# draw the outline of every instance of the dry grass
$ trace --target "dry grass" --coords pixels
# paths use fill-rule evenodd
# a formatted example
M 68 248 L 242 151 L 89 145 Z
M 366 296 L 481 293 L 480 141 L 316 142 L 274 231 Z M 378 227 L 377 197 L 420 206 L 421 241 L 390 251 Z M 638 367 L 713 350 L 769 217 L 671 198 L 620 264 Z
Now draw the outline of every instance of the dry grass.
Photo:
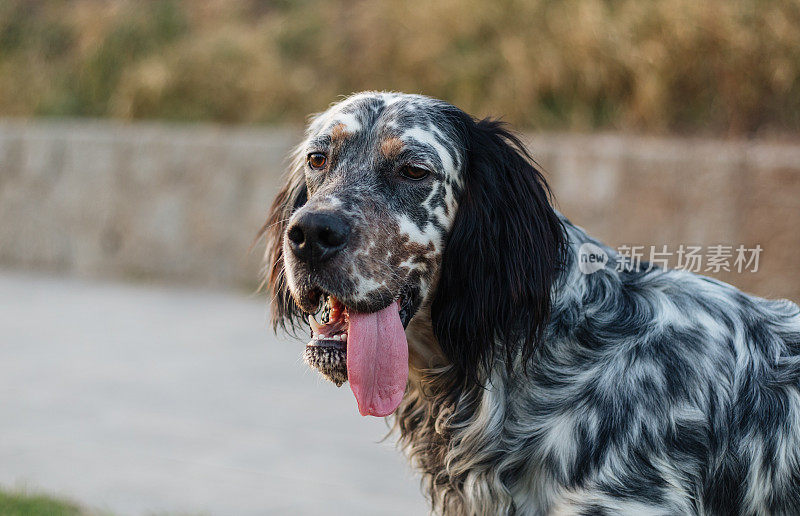
M 363 89 L 388 89 L 418 92 L 444 98 L 474 113 L 500 115 L 518 126 L 539 129 L 606 129 L 746 135 L 762 132 L 799 133 L 800 121 L 800 4 L 795 0 L 521 0 L 416 2 L 377 0 L 371 2 L 300 0 L 191 2 L 116 0 L 0 0 L 0 115 L 75 115 L 255 123 L 298 122 L 310 111 L 321 109 L 340 95 Z

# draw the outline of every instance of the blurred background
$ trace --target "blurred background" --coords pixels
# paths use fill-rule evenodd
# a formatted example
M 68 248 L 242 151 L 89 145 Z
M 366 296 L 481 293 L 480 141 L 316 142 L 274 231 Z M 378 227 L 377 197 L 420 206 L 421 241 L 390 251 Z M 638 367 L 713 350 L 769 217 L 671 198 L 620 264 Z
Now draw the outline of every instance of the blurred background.
M 612 246 L 665 247 L 674 252 L 680 245 L 761 248 L 757 270 L 700 270 L 761 296 L 800 299 L 800 4 L 795 0 L 566 0 L 440 1 L 436 2 L 280 0 L 266 1 L 0 0 L 0 514 L 319 514 L 421 514 L 426 507 L 415 478 L 394 446 L 383 421 L 360 418 L 350 392 L 322 382 L 299 361 L 302 341 L 270 333 L 265 295 L 256 293 L 263 245 L 250 247 L 279 184 L 289 149 L 298 142 L 305 116 L 356 90 L 383 89 L 427 94 L 447 100 L 475 115 L 501 117 L 520 131 L 550 180 L 560 211 Z

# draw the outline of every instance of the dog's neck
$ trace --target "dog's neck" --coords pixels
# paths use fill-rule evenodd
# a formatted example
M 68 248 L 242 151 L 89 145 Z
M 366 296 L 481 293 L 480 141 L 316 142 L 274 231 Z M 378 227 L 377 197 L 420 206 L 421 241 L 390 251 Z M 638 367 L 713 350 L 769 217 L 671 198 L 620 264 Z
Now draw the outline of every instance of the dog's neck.
M 420 308 L 406 329 L 409 348 L 409 359 L 410 373 L 412 377 L 418 377 L 425 371 L 447 366 L 448 361 L 441 349 L 433 331 L 431 316 L 430 304 L 426 302 Z
M 515 403 L 509 397 L 524 398 L 527 392 L 511 392 L 514 383 L 510 382 L 503 362 L 474 384 L 460 383 L 434 336 L 429 305 L 425 304 L 407 327 L 410 367 L 409 383 L 406 394 L 396 413 L 395 428 L 400 432 L 400 443 L 414 466 L 421 471 L 435 506 L 447 513 L 502 513 L 521 501 L 511 499 L 534 497 L 527 502 L 545 508 L 554 495 L 553 481 L 528 464 L 525 474 L 531 487 L 526 493 L 515 493 L 515 486 L 506 484 L 488 465 L 507 462 L 507 451 L 502 445 L 504 426 L 515 420 Z M 552 309 L 546 340 L 553 337 L 568 321 L 581 301 L 583 292 L 591 277 L 580 272 L 576 257 L 580 246 L 587 242 L 598 243 L 564 219 L 571 249 L 569 259 L 554 287 Z M 491 500 L 492 506 L 474 506 Z M 486 491 L 469 495 L 472 488 Z
M 510 506 L 511 500 L 502 485 L 485 481 L 482 469 L 474 462 L 490 457 L 489 464 L 495 461 L 496 443 L 484 442 L 495 435 L 484 426 L 494 418 L 490 412 L 498 408 L 503 409 L 503 403 L 481 403 L 485 396 L 493 396 L 490 392 L 477 385 L 469 386 L 457 381 L 455 373 L 440 349 L 433 332 L 429 308 L 417 314 L 407 329 L 410 367 L 407 391 L 395 414 L 394 429 L 399 432 L 400 444 L 413 466 L 422 473 L 425 486 L 436 508 L 445 514 L 485 514 L 502 513 L 501 508 Z M 472 499 L 465 498 L 464 493 L 466 483 L 476 483 L 488 489 L 489 496 L 477 496 Z M 492 507 L 475 505 L 492 499 Z

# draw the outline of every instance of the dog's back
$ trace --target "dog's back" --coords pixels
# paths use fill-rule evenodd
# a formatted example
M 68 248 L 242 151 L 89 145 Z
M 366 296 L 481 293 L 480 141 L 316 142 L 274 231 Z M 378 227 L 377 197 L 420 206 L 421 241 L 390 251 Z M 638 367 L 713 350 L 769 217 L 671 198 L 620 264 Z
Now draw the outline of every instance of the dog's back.
M 800 509 L 800 307 L 788 301 L 769 301 L 747 295 L 727 284 L 683 271 L 643 267 L 617 271 L 612 263 L 590 275 L 579 271 L 577 261 L 581 244 L 600 245 L 566 221 L 572 258 L 558 287 L 545 342 L 533 359 L 529 375 L 509 377 L 503 364 L 498 364 L 487 387 L 447 393 L 434 400 L 415 391 L 401 406 L 398 423 L 410 455 L 427 471 L 435 503 L 456 512 L 493 513 L 514 510 L 520 513 L 585 514 L 796 514 Z

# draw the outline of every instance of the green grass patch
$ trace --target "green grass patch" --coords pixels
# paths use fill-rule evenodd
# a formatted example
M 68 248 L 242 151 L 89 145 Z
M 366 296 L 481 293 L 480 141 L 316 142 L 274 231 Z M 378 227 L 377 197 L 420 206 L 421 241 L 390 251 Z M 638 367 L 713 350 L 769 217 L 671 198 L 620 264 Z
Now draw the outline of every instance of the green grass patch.
M 45 495 L 33 493 L 21 492 L 10 492 L 0 490 L 0 516 L 87 516 L 88 514 L 77 505 L 71 502 Z

